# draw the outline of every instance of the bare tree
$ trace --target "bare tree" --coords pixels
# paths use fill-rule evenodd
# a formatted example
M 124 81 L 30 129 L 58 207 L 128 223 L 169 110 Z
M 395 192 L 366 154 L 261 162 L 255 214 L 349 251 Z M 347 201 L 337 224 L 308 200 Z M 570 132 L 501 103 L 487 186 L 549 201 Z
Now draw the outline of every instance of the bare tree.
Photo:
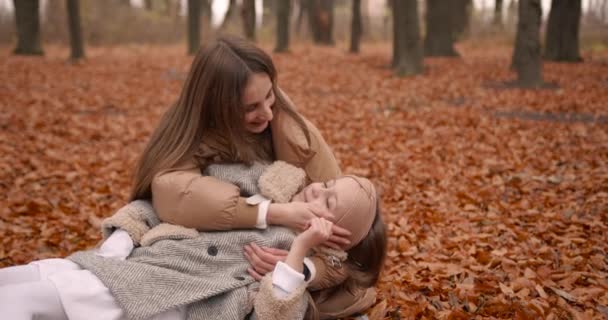
M 228 3 L 228 7 L 226 12 L 224 16 L 224 19 L 220 27 L 221 30 L 225 30 L 225 29 L 227 26 L 229 21 L 232 17 L 235 14 L 233 14 L 236 10 L 237 4 L 236 0 L 230 0 Z
M 553 0 L 551 6 L 547 28 L 546 39 L 545 58 L 549 60 L 558 61 L 578 62 L 582 61 L 579 50 L 579 29 L 581 17 L 582 5 L 581 0 Z
M 392 4 L 394 33 L 394 51 L 393 64 L 395 67 L 395 73 L 399 76 L 406 76 L 418 74 L 423 71 L 423 60 L 422 47 L 420 37 L 420 26 L 418 14 L 418 0 L 393 0 Z
M 276 3 L 277 21 L 276 32 L 277 30 L 277 38 L 276 43 L 275 52 L 284 52 L 288 50 L 289 46 L 289 24 L 291 8 L 291 1 L 285 0 L 281 0 Z
M 538 87 L 543 84 L 542 75 L 542 65 L 540 49 L 540 28 L 542 12 L 541 0 L 520 0 L 519 2 L 516 41 L 513 55 L 512 64 L 518 75 L 517 85 L 529 88 Z
M 66 4 L 68 15 L 68 24 L 70 36 L 71 59 L 75 60 L 79 59 L 84 58 L 85 54 L 84 49 L 82 34 L 80 14 L 79 4 L 79 0 L 66 0 Z
M 352 0 L 352 11 L 351 32 L 350 53 L 359 53 L 360 42 L 362 34 L 362 25 L 361 4 L 361 0 Z
M 255 0 L 243 0 L 242 4 L 241 13 L 243 23 L 244 33 L 247 39 L 255 41 L 256 14 L 255 7 Z
M 459 37 L 468 32 L 469 28 L 470 20 L 473 10 L 473 5 L 472 0 L 451 0 L 454 7 L 453 10 L 454 10 L 452 20 L 453 35 L 455 40 Z
M 202 0 L 188 0 L 188 52 L 190 55 L 194 55 L 200 46 L 200 34 L 201 22 L 200 24 L 201 16 L 201 12 Z
M 299 35 L 300 34 L 302 22 L 304 18 L 304 15 L 309 11 L 308 7 L 310 0 L 299 0 L 297 1 L 298 5 L 297 8 L 298 11 L 296 21 L 296 31 Z
M 426 56 L 456 56 L 458 55 L 454 48 L 454 42 L 456 34 L 454 27 L 455 11 L 458 1 L 453 0 L 449 1 L 441 0 L 427 0 L 426 17 L 426 24 L 427 30 L 424 45 L 424 52 Z
M 14 0 L 15 17 L 17 36 L 17 46 L 14 50 L 14 53 L 20 55 L 44 55 L 41 45 L 39 14 L 39 0 Z
M 503 17 L 502 13 L 503 9 L 503 0 L 495 0 L 495 8 L 494 12 L 493 23 L 494 25 L 502 27 L 503 25 Z
M 303 0 L 303 5 L 307 10 L 308 19 L 312 33 L 314 42 L 319 44 L 332 45 L 334 44 L 333 35 L 335 0 Z

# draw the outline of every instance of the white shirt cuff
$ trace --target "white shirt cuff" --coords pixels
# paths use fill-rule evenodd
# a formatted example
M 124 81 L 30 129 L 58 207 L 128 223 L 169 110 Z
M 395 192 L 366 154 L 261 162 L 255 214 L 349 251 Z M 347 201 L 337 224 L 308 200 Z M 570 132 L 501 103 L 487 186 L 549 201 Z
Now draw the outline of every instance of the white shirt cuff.
M 305 283 L 304 274 L 296 271 L 284 262 L 279 261 L 276 265 L 272 275 L 273 292 L 280 298 L 285 297 L 295 290 L 300 286 Z
M 308 283 L 309 283 L 315 278 L 316 274 L 316 268 L 312 260 L 308 258 L 304 258 L 303 262 L 306 266 L 310 272 L 310 276 L 307 282 Z
M 258 214 L 256 223 L 255 227 L 259 229 L 267 229 L 267 221 L 266 221 L 268 210 L 271 200 L 270 200 L 259 194 L 256 194 L 246 199 L 246 203 L 253 205 L 258 205 Z
M 132 240 L 130 236 L 126 231 L 121 229 L 117 229 L 103 242 L 99 249 L 97 249 L 96 255 L 109 258 L 115 258 L 124 259 L 129 256 L 133 249 L 134 245 Z

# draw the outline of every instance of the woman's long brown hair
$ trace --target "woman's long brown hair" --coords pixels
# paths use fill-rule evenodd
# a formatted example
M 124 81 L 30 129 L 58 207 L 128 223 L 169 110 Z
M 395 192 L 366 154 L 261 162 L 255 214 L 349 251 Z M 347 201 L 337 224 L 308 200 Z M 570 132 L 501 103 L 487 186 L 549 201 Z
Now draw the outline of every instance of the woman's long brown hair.
M 268 159 L 269 151 L 258 144 L 252 143 L 252 135 L 246 131 L 243 125 L 243 117 L 242 94 L 251 75 L 257 73 L 266 73 L 271 79 L 276 99 L 272 113 L 284 112 L 293 118 L 303 131 L 310 146 L 309 132 L 304 121 L 288 102 L 276 85 L 277 72 L 270 56 L 250 42 L 237 37 L 225 36 L 213 41 L 199 51 L 195 57 L 177 102 L 167 110 L 151 137 L 140 158 L 136 167 L 133 186 L 129 200 L 151 199 L 151 184 L 154 177 L 162 171 L 174 168 L 192 158 L 204 136 L 210 134 L 221 135 L 225 145 L 234 157 L 233 161 L 248 163 L 261 159 Z

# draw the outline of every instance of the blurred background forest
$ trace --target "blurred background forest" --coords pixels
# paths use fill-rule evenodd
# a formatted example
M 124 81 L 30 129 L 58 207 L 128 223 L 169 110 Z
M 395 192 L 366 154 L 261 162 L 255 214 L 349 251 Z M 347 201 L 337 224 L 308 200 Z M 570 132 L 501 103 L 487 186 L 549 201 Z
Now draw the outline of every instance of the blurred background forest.
M 365 313 L 372 319 L 608 319 L 608 49 L 608 0 L 137 0 L 0 0 L 0 195 L 0 268 L 58 256 L 93 247 L 100 240 L 99 223 L 126 203 L 134 164 L 162 114 L 177 98 L 196 49 L 217 34 L 230 33 L 250 38 L 271 54 L 279 70 L 278 82 L 295 103 L 299 111 L 319 127 L 345 172 L 370 177 L 381 191 L 383 215 L 388 231 L 388 257 L 378 287 L 378 303 Z
M 188 0 L 110 0 L 106 1 L 80 0 L 80 16 L 83 38 L 86 45 L 95 46 L 142 43 L 161 43 L 166 44 L 185 43 L 187 36 Z M 277 29 L 277 11 L 281 0 L 200 0 L 201 26 L 202 40 L 220 32 L 227 32 L 245 35 L 249 20 L 253 19 L 255 39 L 263 43 L 274 42 Z M 455 5 L 466 7 L 466 17 L 457 35 L 458 39 L 498 38 L 506 42 L 513 42 L 516 33 L 517 11 L 517 0 L 454 0 Z M 310 0 L 297 0 L 290 4 L 290 26 L 294 40 L 312 41 L 314 29 L 309 18 L 315 9 L 319 11 L 327 10 L 332 20 L 331 35 L 336 42 L 343 45 L 350 41 L 353 0 L 337 0 L 325 1 L 327 8 L 316 5 Z M 581 45 L 583 49 L 598 49 L 608 45 L 608 0 L 583 0 L 576 1 L 581 8 Z M 362 41 L 367 42 L 390 41 L 392 32 L 391 0 L 359 0 L 362 23 Z M 69 34 L 66 1 L 50 0 L 41 0 L 39 5 L 41 37 L 45 44 L 69 44 Z M 12 0 L 1 0 L 0 5 L 0 43 L 8 44 L 16 42 L 14 5 Z M 548 18 L 552 0 L 542 0 L 544 23 Z M 426 1 L 418 1 L 420 14 L 423 18 L 427 9 Z M 252 10 L 253 18 L 248 18 L 248 11 Z M 426 21 L 421 18 L 422 30 Z M 455 10 L 451 15 L 462 15 Z

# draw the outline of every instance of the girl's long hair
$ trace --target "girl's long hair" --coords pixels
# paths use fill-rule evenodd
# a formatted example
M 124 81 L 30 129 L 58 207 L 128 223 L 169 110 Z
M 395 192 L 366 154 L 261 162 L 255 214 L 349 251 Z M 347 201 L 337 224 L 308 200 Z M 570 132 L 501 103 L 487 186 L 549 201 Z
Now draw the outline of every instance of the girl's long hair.
M 348 255 L 346 262 L 346 266 L 348 271 L 349 277 L 346 281 L 345 285 L 355 285 L 361 287 L 368 288 L 374 286 L 377 282 L 380 276 L 383 267 L 387 249 L 386 227 L 381 216 L 380 201 L 377 196 L 376 207 L 376 214 L 371 227 L 366 236 L 356 245 L 347 251 Z
M 387 248 L 386 227 L 382 220 L 379 199 L 376 202 L 376 213 L 371 227 L 366 236 L 356 245 L 347 251 L 348 257 L 345 262 L 345 266 L 349 275 L 345 282 L 340 285 L 341 289 L 350 290 L 354 287 L 367 288 L 374 286 L 377 282 L 380 276 L 384 263 Z M 319 312 L 315 302 L 309 294 L 306 314 L 304 320 L 319 320 Z
M 224 148 L 229 151 L 232 157 L 231 161 L 249 163 L 255 160 L 273 158 L 269 132 L 262 135 L 254 135 L 246 131 L 243 124 L 244 110 L 242 104 L 242 94 L 251 75 L 257 73 L 266 73 L 271 79 L 276 101 L 273 107 L 273 113 L 283 112 L 292 117 L 303 131 L 310 146 L 309 132 L 303 119 L 286 100 L 277 86 L 277 72 L 270 56 L 250 42 L 237 37 L 225 36 L 213 41 L 199 51 L 195 57 L 177 102 L 166 111 L 146 146 L 136 166 L 130 200 L 151 198 L 151 184 L 154 177 L 162 171 L 174 168 L 192 158 L 205 136 L 219 137 Z M 261 137 L 265 137 L 267 143 L 265 147 L 259 144 Z

